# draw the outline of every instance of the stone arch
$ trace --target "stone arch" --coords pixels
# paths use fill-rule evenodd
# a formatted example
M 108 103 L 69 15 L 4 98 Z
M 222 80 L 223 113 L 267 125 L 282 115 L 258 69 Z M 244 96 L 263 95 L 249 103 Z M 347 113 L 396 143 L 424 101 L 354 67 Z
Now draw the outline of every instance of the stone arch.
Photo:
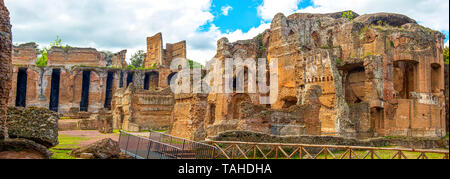
M 174 72 L 170 74 L 169 74 L 167 79 L 167 83 L 170 87 L 171 83 L 171 82 L 174 77 L 177 78 L 178 74 L 177 76 L 178 72 Z
M 144 84 L 144 89 L 147 90 L 151 89 L 154 90 L 159 87 L 159 73 L 154 71 L 150 72 L 145 73 Z
M 431 66 L 431 92 L 434 93 L 439 93 L 442 81 L 441 83 L 441 65 L 436 63 L 432 63 Z
M 352 104 L 356 103 L 360 103 L 364 101 L 365 95 L 365 82 L 367 78 L 366 75 L 364 66 L 360 65 L 356 65 L 348 70 L 345 82 L 345 99 L 347 103 Z
M 418 73 L 417 74 L 418 67 L 417 62 L 412 60 L 399 60 L 394 62 L 394 88 L 397 94 L 397 98 L 402 99 L 409 99 L 411 98 L 410 93 L 416 91 L 417 87 L 417 83 Z

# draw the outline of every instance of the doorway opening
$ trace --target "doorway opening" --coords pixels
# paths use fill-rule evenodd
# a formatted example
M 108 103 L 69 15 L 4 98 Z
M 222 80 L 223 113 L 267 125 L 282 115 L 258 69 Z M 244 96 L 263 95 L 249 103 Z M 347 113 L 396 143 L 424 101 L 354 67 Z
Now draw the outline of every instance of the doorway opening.
M 111 110 L 112 94 L 112 89 L 114 76 L 114 72 L 108 72 L 107 79 L 106 89 L 105 100 L 104 108 L 109 109 L 107 110 Z
M 20 68 L 18 73 L 17 82 L 16 103 L 16 107 L 26 107 L 26 100 L 27 82 L 27 68 Z
M 84 111 L 86 112 L 88 111 L 89 103 L 89 95 L 90 81 L 90 77 L 91 71 L 83 71 L 82 91 L 82 94 L 80 106 L 80 111 Z
M 51 111 L 58 112 L 59 103 L 59 99 L 60 81 L 60 73 L 61 73 L 60 69 L 53 69 L 52 71 L 51 88 L 50 101 L 49 108 Z

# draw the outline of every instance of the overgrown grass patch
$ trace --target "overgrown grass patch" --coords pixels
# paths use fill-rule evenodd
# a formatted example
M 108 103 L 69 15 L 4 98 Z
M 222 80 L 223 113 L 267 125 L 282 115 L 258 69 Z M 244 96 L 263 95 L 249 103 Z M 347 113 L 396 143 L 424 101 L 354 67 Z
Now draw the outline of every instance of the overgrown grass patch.
M 76 158 L 70 155 L 71 151 L 72 150 L 60 150 L 52 148 L 52 149 L 49 150 L 54 154 L 51 157 L 51 159 L 76 159 Z
M 81 147 L 80 142 L 90 140 L 90 138 L 86 137 L 77 137 L 65 135 L 61 135 L 61 133 L 58 137 L 59 143 L 60 144 L 53 148 L 54 149 L 72 149 Z

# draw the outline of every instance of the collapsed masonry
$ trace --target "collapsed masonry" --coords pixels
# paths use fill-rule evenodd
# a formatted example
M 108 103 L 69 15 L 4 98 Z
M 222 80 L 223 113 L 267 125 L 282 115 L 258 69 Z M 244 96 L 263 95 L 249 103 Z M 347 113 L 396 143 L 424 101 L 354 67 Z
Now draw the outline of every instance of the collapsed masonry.
M 230 94 L 212 93 L 207 96 L 191 95 L 176 95 L 176 102 L 173 114 L 173 127 L 170 134 L 182 137 L 199 140 L 230 130 L 242 130 L 285 135 L 332 135 L 361 138 L 383 136 L 443 137 L 446 132 L 445 115 L 443 43 L 445 36 L 441 33 L 419 25 L 413 20 L 403 15 L 383 13 L 360 15 L 353 12 L 356 18 L 351 20 L 342 17 L 342 12 L 327 14 L 313 14 L 297 13 L 286 17 L 280 13 L 274 17 L 270 29 L 252 39 L 231 43 L 225 38 L 219 40 L 216 55 L 217 63 L 223 66 L 227 58 L 254 59 L 267 58 L 269 63 L 274 59 L 278 59 L 278 99 L 273 105 L 260 105 L 259 97 L 269 94 L 259 92 L 253 93 L 236 93 Z M 226 81 L 223 76 L 223 71 L 215 72 L 220 82 L 210 81 L 214 88 L 223 88 Z M 234 73 L 233 77 L 244 72 L 246 80 L 250 75 L 244 67 L 244 71 Z M 252 85 L 245 82 L 245 89 Z
M 3 128 L 6 124 L 8 97 L 11 87 L 11 66 L 12 44 L 12 38 L 11 27 L 10 23 L 9 12 L 4 3 L 3 0 L 0 0 L 0 131 L 3 131 Z
M 146 89 L 132 95 L 137 99 L 145 98 L 153 92 L 169 87 L 169 82 L 176 74 L 178 70 L 171 70 L 165 54 L 170 54 L 170 57 L 177 56 L 185 58 L 185 41 L 176 44 L 183 44 L 174 46 L 168 45 L 171 49 L 164 50 L 161 45 L 156 48 L 150 47 L 155 43 L 162 44 L 162 38 L 158 38 L 159 42 L 153 40 L 148 43 L 149 54 L 154 54 L 162 50 L 164 53 L 159 61 L 164 63 L 157 63 L 154 65 L 148 62 L 151 55 L 147 55 L 143 69 L 131 70 L 127 69 L 126 60 L 126 49 L 113 55 L 90 48 L 77 48 L 71 47 L 67 48 L 53 47 L 48 51 L 48 61 L 47 66 L 41 67 L 36 65 L 37 56 L 35 43 L 30 43 L 13 46 L 12 53 L 13 74 L 12 77 L 12 89 L 9 95 L 9 106 L 24 107 L 43 107 L 72 118 L 88 118 L 94 113 L 98 113 L 104 111 L 104 109 L 116 112 L 119 104 L 113 105 L 113 98 L 118 91 L 125 91 L 132 83 L 134 88 Z M 154 113 L 148 112 L 144 115 L 135 113 L 125 120 L 140 120 L 139 117 L 146 117 L 150 115 L 156 114 L 170 109 L 153 109 Z M 148 126 L 145 121 L 141 121 L 139 129 L 147 129 Z M 169 117 L 167 119 L 164 124 L 158 125 L 167 129 Z M 139 111 L 140 107 L 137 108 L 130 111 Z M 151 120 L 147 120 L 148 123 L 156 123 Z M 123 127 L 115 123 L 116 127 L 121 128 Z M 160 33 L 154 36 L 161 37 Z M 177 54 L 184 51 L 182 55 Z M 132 89 L 132 94 L 136 91 Z M 126 125 L 125 129 L 130 128 Z
M 170 94 L 168 88 L 171 80 L 180 71 L 169 69 L 173 58 L 186 58 L 186 41 L 167 45 L 164 50 L 161 33 L 147 39 L 147 53 L 144 62 L 145 70 L 125 70 L 125 51 L 113 55 L 111 64 L 107 62 L 108 55 L 93 49 L 72 48 L 66 49 L 54 47 L 49 51 L 47 68 L 35 66 L 36 53 L 35 44 L 24 44 L 13 48 L 13 88 L 9 100 L 10 106 L 40 106 L 65 114 L 72 114 L 80 111 L 97 112 L 104 108 L 112 110 L 114 128 L 135 131 L 171 127 L 170 134 L 191 139 L 200 140 L 231 130 L 245 130 L 280 135 L 334 135 L 348 137 L 413 136 L 439 137 L 445 135 L 445 101 L 444 93 L 443 34 L 419 25 L 413 20 L 403 15 L 382 13 L 358 16 L 355 12 L 355 19 L 349 20 L 340 12 L 329 14 L 305 14 L 299 13 L 286 17 L 282 14 L 276 14 L 270 29 L 252 39 L 231 43 L 225 38 L 219 40 L 216 57 L 222 66 L 226 58 L 256 59 L 267 58 L 269 62 L 278 59 L 278 99 L 273 105 L 261 105 L 258 97 L 270 95 L 259 91 L 255 93 Z M 211 82 L 214 88 L 223 88 L 225 83 L 235 84 L 236 80 L 224 82 L 223 72 L 218 72 L 215 79 L 222 78 L 221 82 Z M 234 73 L 234 78 L 243 72 L 248 80 L 249 72 L 245 69 Z M 245 90 L 249 87 L 245 80 Z M 269 80 L 268 85 L 276 83 Z M 270 71 L 269 77 L 275 72 Z

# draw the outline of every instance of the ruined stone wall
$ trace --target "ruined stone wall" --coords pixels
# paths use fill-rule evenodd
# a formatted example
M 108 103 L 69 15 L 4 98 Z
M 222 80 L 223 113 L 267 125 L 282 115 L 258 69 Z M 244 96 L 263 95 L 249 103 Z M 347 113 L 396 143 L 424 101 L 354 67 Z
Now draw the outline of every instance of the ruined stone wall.
M 283 104 L 283 97 L 288 94 L 295 94 L 287 88 L 291 82 L 289 78 L 292 74 L 291 65 L 293 59 L 297 59 L 297 65 L 308 54 L 322 56 L 316 49 L 334 49 L 326 54 L 332 55 L 331 62 L 331 70 L 326 70 L 335 83 L 321 85 L 324 89 L 329 88 L 331 93 L 335 93 L 335 97 L 322 97 L 321 101 L 326 107 L 321 113 L 322 131 L 352 137 L 367 137 L 379 135 L 422 136 L 443 136 L 443 129 L 443 76 L 442 43 L 443 35 L 436 31 L 431 30 L 416 24 L 414 20 L 402 15 L 381 13 L 358 16 L 355 12 L 355 20 L 351 21 L 340 17 L 341 12 L 332 14 L 294 14 L 288 17 L 281 14 L 275 16 L 270 30 L 269 59 L 277 58 L 279 63 L 279 101 L 271 107 L 280 108 Z M 326 81 L 327 76 L 320 73 L 324 66 L 318 61 L 308 61 L 309 66 L 296 71 L 303 72 L 304 76 L 297 74 L 297 89 L 302 89 L 302 81 L 308 83 Z M 365 102 L 367 107 L 360 108 Z M 405 89 L 400 88 L 405 85 Z
M 181 41 L 173 44 L 167 43 L 166 45 L 166 49 L 164 49 L 163 44 L 163 42 L 162 33 L 157 33 L 157 34 L 151 37 L 147 37 L 147 51 L 145 59 L 143 63 L 144 68 L 150 68 L 154 66 L 154 65 L 159 66 L 164 66 L 165 68 L 169 68 L 173 59 L 180 58 L 185 58 L 187 57 L 186 52 L 186 41 Z
M 146 90 L 131 85 L 127 88 L 120 89 L 114 94 L 112 107 L 113 121 L 113 127 L 117 129 L 123 129 L 129 131 L 154 130 L 168 129 L 170 126 L 170 118 L 173 108 L 175 102 L 173 94 L 170 89 L 158 90 L 160 91 Z
M 170 66 L 173 59 L 180 58 L 185 58 L 187 57 L 186 52 L 186 41 L 182 41 L 180 42 L 179 42 L 172 44 L 167 43 L 166 46 L 165 54 L 164 59 L 164 63 L 162 63 L 166 66 Z
M 449 64 L 445 64 L 445 83 L 445 106 L 446 118 L 446 124 L 447 128 L 446 129 L 447 133 L 449 132 L 449 128 L 450 122 L 449 124 L 450 116 L 450 110 L 449 112 L 450 107 L 449 100 L 450 96 L 449 91 L 449 80 L 450 76 L 449 71 Z
M 143 66 L 146 68 L 152 67 L 154 64 L 158 65 L 162 65 L 163 63 L 164 55 L 164 51 L 162 38 L 162 34 L 160 33 L 157 34 L 151 37 L 147 37 L 147 50 L 146 57 L 143 63 Z
M 48 52 L 48 66 L 74 66 L 78 65 L 94 67 L 102 67 L 106 66 L 106 61 L 105 54 L 99 52 L 95 49 L 91 48 L 76 48 L 72 47 L 66 48 L 56 47 L 52 47 Z
M 123 69 L 127 67 L 127 65 L 126 60 L 125 62 L 127 50 L 122 50 L 122 51 L 117 53 L 113 55 L 112 60 L 112 65 L 110 66 L 114 67 L 121 68 Z
M 323 90 L 318 102 L 321 106 L 319 115 L 322 134 L 347 137 L 404 136 L 429 137 L 440 137 L 445 135 L 444 67 L 442 53 L 444 36 L 439 32 L 420 26 L 414 20 L 402 15 L 385 13 L 369 14 L 360 16 L 354 12 L 355 20 L 350 20 L 342 17 L 342 12 L 327 14 L 313 14 L 297 13 L 287 17 L 280 13 L 274 17 L 270 29 L 252 39 L 231 43 L 225 38 L 219 40 L 216 57 L 221 64 L 227 58 L 254 58 L 267 57 L 269 62 L 278 60 L 278 100 L 270 106 L 274 110 L 285 110 L 296 104 L 305 105 L 305 90 L 312 86 L 318 86 Z M 238 128 L 241 103 L 245 102 L 258 105 L 257 99 L 261 94 L 256 93 L 226 94 L 218 92 L 209 94 L 206 117 L 207 135 Z M 223 88 L 228 81 L 223 78 L 224 70 L 215 70 L 213 84 L 214 88 Z M 247 130 L 261 131 L 255 128 Z M 284 119 L 295 121 L 287 117 Z
M 176 94 L 175 97 L 176 102 L 172 114 L 170 134 L 176 136 L 192 140 L 201 140 L 205 139 L 206 135 L 205 128 L 204 129 L 206 111 L 205 110 L 207 107 L 207 95 L 185 94 Z
M 0 127 L 6 124 L 7 107 L 8 101 L 8 97 L 11 87 L 11 74 L 12 68 L 11 70 L 12 46 L 12 37 L 9 13 L 3 1 L 4 0 L 0 0 Z
M 79 112 L 82 92 L 83 71 L 91 71 L 89 93 L 89 105 L 88 112 L 96 112 L 103 108 L 105 103 L 107 76 L 109 71 L 113 72 L 114 79 L 112 86 L 112 94 L 119 88 L 119 80 L 120 70 L 111 68 L 81 67 L 73 68 L 57 67 L 59 66 L 49 67 L 25 66 L 13 66 L 13 87 L 9 95 L 9 106 L 15 106 L 16 102 L 17 84 L 18 69 L 22 68 L 26 68 L 27 76 L 26 103 L 27 108 L 31 106 L 49 108 L 51 91 L 52 74 L 53 70 L 57 69 L 60 70 L 60 78 L 58 112 L 61 113 L 67 113 L 74 110 Z
M 33 43 L 20 44 L 22 45 L 17 46 L 13 46 L 13 54 L 12 63 L 15 65 L 35 65 L 36 63 L 37 56 L 36 51 L 37 44 Z

